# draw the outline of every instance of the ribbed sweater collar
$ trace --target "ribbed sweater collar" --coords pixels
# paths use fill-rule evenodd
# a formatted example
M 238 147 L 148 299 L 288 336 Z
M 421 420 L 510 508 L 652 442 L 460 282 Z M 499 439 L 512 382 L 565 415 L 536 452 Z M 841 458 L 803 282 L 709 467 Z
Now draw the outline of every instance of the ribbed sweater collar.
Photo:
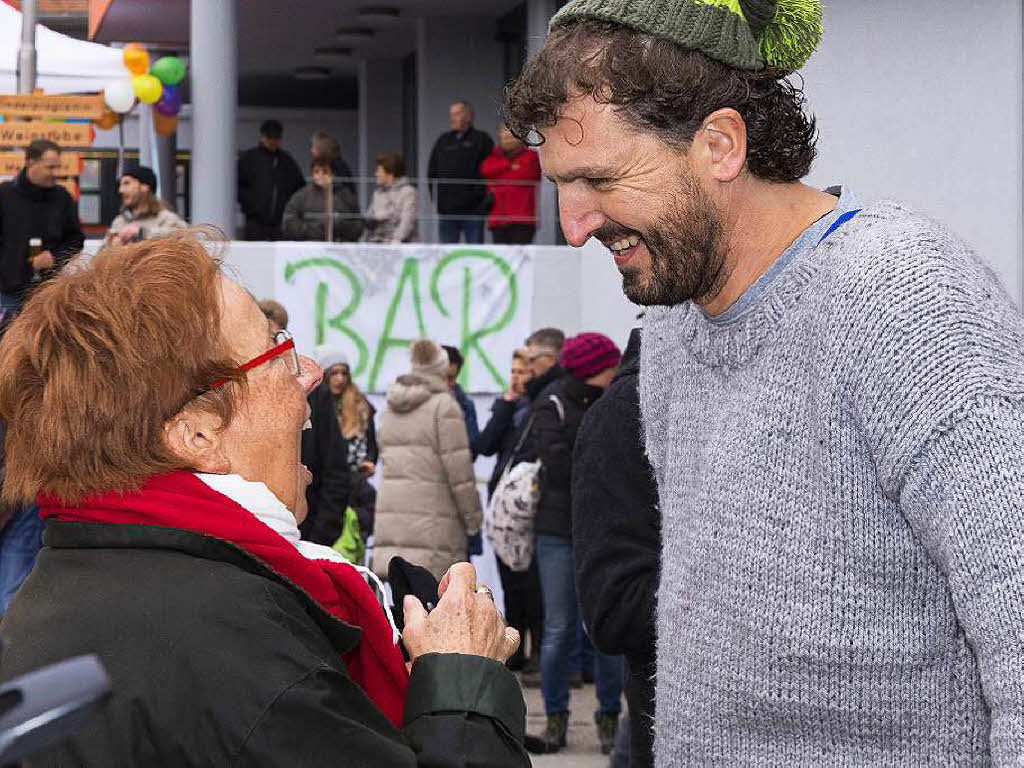
M 818 272 L 820 260 L 813 257 L 822 237 L 842 214 L 859 206 L 854 195 L 844 187 L 836 208 L 807 228 L 761 277 L 722 315 L 710 318 L 696 303 L 688 302 L 678 307 L 681 340 L 699 361 L 711 367 L 736 369 L 742 367 L 774 339 L 800 301 L 806 288 Z M 841 230 L 831 234 L 821 247 L 834 245 L 833 238 L 838 239 Z M 841 229 L 853 225 L 855 219 Z

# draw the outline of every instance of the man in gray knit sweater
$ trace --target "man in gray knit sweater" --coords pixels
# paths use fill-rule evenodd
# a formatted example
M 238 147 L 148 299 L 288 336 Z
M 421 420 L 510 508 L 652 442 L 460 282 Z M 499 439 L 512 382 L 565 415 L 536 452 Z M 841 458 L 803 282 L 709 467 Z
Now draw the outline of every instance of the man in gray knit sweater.
M 646 446 L 660 489 L 663 546 L 658 611 L 655 747 L 657 765 L 1015 765 L 1024 763 L 1024 322 L 990 270 L 958 239 L 939 225 L 893 202 L 860 207 L 848 189 L 820 192 L 801 183 L 814 157 L 815 126 L 803 109 L 803 94 L 783 77 L 803 64 L 821 36 L 820 7 L 812 0 L 573 0 L 555 17 L 547 43 L 506 95 L 506 120 L 515 133 L 540 132 L 543 171 L 558 185 L 562 229 L 573 246 L 595 236 L 611 249 L 630 299 L 648 306 L 640 383 Z

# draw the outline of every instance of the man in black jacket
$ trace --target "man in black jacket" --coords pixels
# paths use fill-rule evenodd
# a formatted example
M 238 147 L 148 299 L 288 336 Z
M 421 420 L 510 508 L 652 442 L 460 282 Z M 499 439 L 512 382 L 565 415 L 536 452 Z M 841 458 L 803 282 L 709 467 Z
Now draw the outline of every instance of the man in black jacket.
M 67 191 L 56 183 L 60 167 L 60 147 L 50 140 L 38 139 L 31 142 L 26 150 L 25 166 L 14 180 L 0 184 L 0 308 L 6 321 L 20 310 L 28 290 L 34 282 L 51 276 L 81 250 L 84 242 L 75 202 Z M 38 244 L 30 244 L 38 238 Z
M 449 115 L 450 131 L 441 135 L 435 144 L 429 160 L 428 173 L 432 189 L 436 187 L 437 210 L 440 217 L 439 231 L 441 243 L 458 243 L 462 234 L 466 243 L 483 243 L 483 226 L 488 210 L 486 189 L 479 171 L 480 165 L 492 151 L 495 143 L 489 135 L 473 127 L 474 112 L 469 102 L 461 100 L 451 104 Z M 475 183 L 453 183 L 445 180 L 480 180 Z
M 238 162 L 238 199 L 245 217 L 244 239 L 252 241 L 279 240 L 283 208 L 294 193 L 305 185 L 305 178 L 293 157 L 280 147 L 284 128 L 278 120 L 267 120 L 260 126 L 259 145 L 242 153 Z
M 565 341 L 560 360 L 565 375 L 548 385 L 538 396 L 533 409 L 533 426 L 529 437 L 535 456 L 541 460 L 540 491 L 535 518 L 536 554 L 542 591 L 544 614 L 541 653 L 541 683 L 547 718 L 547 728 L 541 737 L 527 737 L 526 749 L 541 753 L 556 752 L 564 746 L 569 712 L 569 657 L 575 643 L 579 619 L 572 548 L 572 489 L 573 453 L 578 431 L 586 411 L 608 387 L 620 360 L 620 352 L 610 339 L 598 333 L 584 333 Z M 621 663 L 596 653 L 595 676 L 599 706 L 595 717 L 603 751 L 610 752 L 613 745 L 621 706 Z
M 641 333 L 639 328 L 632 331 L 619 372 L 604 396 L 588 411 L 577 437 L 573 476 L 573 547 L 576 570 L 576 583 L 583 617 L 595 647 L 606 654 L 625 654 L 628 667 L 626 697 L 629 705 L 630 765 L 638 768 L 653 765 L 653 738 L 655 650 L 655 608 L 660 548 L 660 526 L 657 489 L 653 473 L 645 454 L 638 391 Z

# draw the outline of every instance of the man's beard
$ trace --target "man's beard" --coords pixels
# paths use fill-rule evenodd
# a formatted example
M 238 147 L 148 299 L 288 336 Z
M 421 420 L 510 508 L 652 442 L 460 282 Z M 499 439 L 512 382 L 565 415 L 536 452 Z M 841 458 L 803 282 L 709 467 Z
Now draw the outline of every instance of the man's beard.
M 626 264 L 622 269 L 624 293 L 633 303 L 644 306 L 670 306 L 693 300 L 699 303 L 712 299 L 721 291 L 728 274 L 723 251 L 723 226 L 717 206 L 692 175 L 682 178 L 682 188 L 674 197 L 669 207 L 648 230 L 640 233 L 650 255 L 650 272 Z

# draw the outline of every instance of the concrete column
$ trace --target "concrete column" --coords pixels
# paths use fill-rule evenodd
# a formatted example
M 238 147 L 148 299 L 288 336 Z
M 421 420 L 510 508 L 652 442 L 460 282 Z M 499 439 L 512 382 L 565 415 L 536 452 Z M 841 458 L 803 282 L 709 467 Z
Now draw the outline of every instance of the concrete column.
M 37 17 L 37 5 L 36 0 L 23 0 L 21 7 L 22 19 L 21 40 L 18 53 L 17 70 L 18 94 L 30 94 L 36 87 L 37 54 L 35 45 Z
M 558 240 L 558 210 L 556 189 L 548 180 L 542 179 L 538 197 L 538 209 L 539 221 L 535 242 L 539 244 L 556 244 Z M 528 57 L 532 58 L 541 48 L 546 37 L 548 24 L 556 9 L 555 0 L 528 0 L 527 11 L 527 49 Z
M 423 242 L 436 243 L 439 238 L 435 206 L 430 194 L 428 175 L 429 158 L 435 137 L 429 116 L 430 102 L 429 86 L 430 80 L 427 29 L 427 20 L 419 17 L 416 22 L 417 131 L 419 145 L 417 155 L 417 175 L 420 180 L 419 189 L 420 237 Z
M 139 164 L 156 170 L 156 154 L 155 150 L 156 140 L 155 129 L 153 117 L 153 106 L 148 104 L 140 103 L 137 106 L 139 121 L 138 119 L 139 138 L 138 142 Z
M 191 187 L 192 219 L 196 224 L 207 223 L 217 226 L 230 238 L 235 232 L 237 153 L 235 133 L 237 104 L 237 39 L 236 0 L 191 0 L 190 32 L 191 36 L 190 69 L 193 110 L 193 135 Z
M 369 105 L 368 82 L 368 65 L 366 59 L 360 59 L 357 66 L 358 105 L 358 153 L 356 173 L 361 178 L 357 188 L 360 210 L 366 211 L 369 201 L 368 193 L 369 185 L 365 180 L 368 175 L 368 115 Z

